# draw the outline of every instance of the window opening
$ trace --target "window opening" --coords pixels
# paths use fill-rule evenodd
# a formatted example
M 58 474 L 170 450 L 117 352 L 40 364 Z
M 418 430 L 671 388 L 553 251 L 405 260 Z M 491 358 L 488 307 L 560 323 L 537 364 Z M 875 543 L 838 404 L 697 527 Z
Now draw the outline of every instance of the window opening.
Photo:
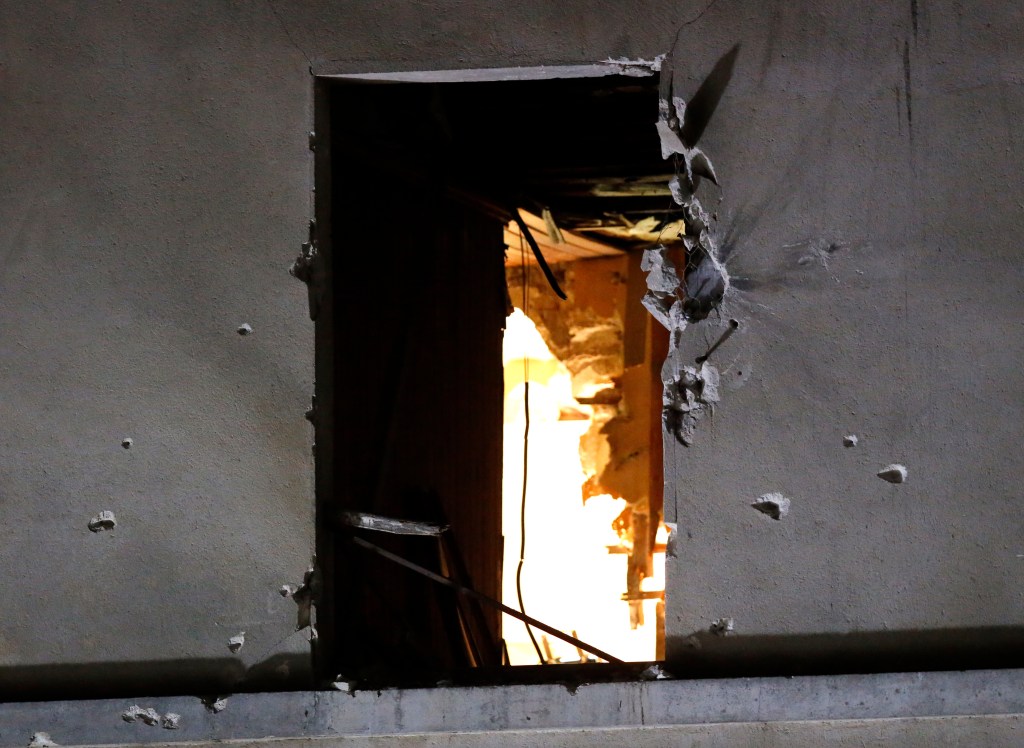
M 318 93 L 329 138 L 317 134 L 318 204 L 330 210 L 317 232 L 321 251 L 328 247 L 330 289 L 318 322 L 318 373 L 331 372 L 333 431 L 326 432 L 332 475 L 318 480 L 318 514 L 329 525 L 317 547 L 326 575 L 328 669 L 380 683 L 398 684 L 464 670 L 533 663 L 594 663 L 602 658 L 538 630 L 535 649 L 522 622 L 410 571 L 410 564 L 519 609 L 514 583 L 519 554 L 526 382 L 530 383 L 526 550 L 522 586 L 525 613 L 623 660 L 647 661 L 664 657 L 664 529 L 662 522 L 661 403 L 659 370 L 669 341 L 641 304 L 645 286 L 639 251 L 661 237 L 685 233 L 667 187 L 670 180 L 652 121 L 657 111 L 657 81 L 612 75 L 606 78 L 480 83 L 325 84 Z M 360 518 L 375 516 L 447 527 L 442 544 L 411 534 L 374 534 Z M 550 279 L 525 244 L 535 239 L 550 267 Z

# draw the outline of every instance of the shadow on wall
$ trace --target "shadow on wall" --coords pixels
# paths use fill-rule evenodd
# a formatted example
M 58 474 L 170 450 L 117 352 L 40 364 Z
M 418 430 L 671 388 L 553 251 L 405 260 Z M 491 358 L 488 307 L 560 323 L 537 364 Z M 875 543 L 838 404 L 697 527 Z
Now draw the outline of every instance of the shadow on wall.
M 276 654 L 248 668 L 235 658 L 165 660 L 144 662 L 59 664 L 5 667 L 0 668 L 0 701 L 41 701 L 194 694 L 198 696 L 221 695 L 245 692 L 303 690 L 312 689 L 311 663 L 309 655 L 295 654 Z
M 775 636 L 747 636 L 702 631 L 686 636 L 670 636 L 667 641 L 666 670 L 676 678 L 790 676 L 803 675 L 1012 668 L 1024 668 L 1024 627 L 1007 626 L 948 629 Z

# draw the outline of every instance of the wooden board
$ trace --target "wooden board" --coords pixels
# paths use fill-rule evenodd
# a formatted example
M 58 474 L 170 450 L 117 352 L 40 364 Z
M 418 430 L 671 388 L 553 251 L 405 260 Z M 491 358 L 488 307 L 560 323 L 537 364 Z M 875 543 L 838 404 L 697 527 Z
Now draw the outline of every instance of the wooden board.
M 561 233 L 564 241 L 556 244 L 549 235 L 545 222 L 541 217 L 519 208 L 519 213 L 537 242 L 545 258 L 549 264 L 625 254 L 623 250 L 563 229 Z M 520 236 L 519 228 L 515 222 L 510 222 L 504 228 L 504 242 L 508 246 L 506 266 L 521 266 L 524 254 L 527 263 L 536 265 L 536 261 L 525 239 Z

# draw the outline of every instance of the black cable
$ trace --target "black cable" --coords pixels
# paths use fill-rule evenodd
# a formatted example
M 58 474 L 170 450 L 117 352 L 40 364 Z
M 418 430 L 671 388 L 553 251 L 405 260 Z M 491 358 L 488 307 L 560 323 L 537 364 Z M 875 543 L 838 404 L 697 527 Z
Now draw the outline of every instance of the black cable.
M 529 399 L 529 356 L 524 354 L 524 403 L 525 425 L 523 435 L 523 467 L 520 518 L 520 556 L 516 574 L 516 589 L 520 613 L 526 616 L 521 583 L 521 578 L 525 557 L 526 531 L 526 510 L 529 436 L 530 424 Z M 523 313 L 527 316 L 528 308 L 528 268 L 525 258 L 525 248 L 523 242 L 523 234 L 521 229 L 520 234 L 520 244 L 521 264 L 523 275 Z M 536 639 L 529 624 L 524 622 L 525 628 L 541 664 L 547 664 Z

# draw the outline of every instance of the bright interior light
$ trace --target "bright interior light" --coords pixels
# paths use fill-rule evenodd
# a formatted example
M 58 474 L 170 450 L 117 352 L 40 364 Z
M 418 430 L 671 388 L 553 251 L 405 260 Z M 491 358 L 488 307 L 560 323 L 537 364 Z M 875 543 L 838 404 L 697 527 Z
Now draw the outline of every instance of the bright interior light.
M 548 348 L 532 321 L 518 308 L 508 319 L 504 341 L 505 401 L 503 492 L 503 521 L 504 549 L 502 595 L 503 603 L 517 609 L 516 576 L 520 546 L 520 511 L 523 479 L 524 381 L 529 381 L 530 422 L 526 506 L 526 548 L 521 582 L 526 613 L 626 661 L 656 660 L 657 599 L 643 600 L 644 625 L 631 629 L 629 603 L 625 601 L 628 554 L 609 552 L 620 547 L 621 539 L 611 525 L 626 507 L 626 500 L 608 495 L 593 496 L 584 505 L 582 487 L 586 479 L 580 460 L 580 438 L 590 426 L 591 407 L 580 405 L 573 396 L 570 373 Z M 538 664 L 538 657 L 522 622 L 503 614 L 502 626 L 511 664 Z M 534 634 L 547 659 L 563 662 L 580 662 L 582 653 L 573 646 L 535 629 Z M 643 580 L 642 590 L 656 592 L 664 589 L 664 553 L 654 554 L 655 576 Z M 664 534 L 659 531 L 659 542 L 664 542 Z

